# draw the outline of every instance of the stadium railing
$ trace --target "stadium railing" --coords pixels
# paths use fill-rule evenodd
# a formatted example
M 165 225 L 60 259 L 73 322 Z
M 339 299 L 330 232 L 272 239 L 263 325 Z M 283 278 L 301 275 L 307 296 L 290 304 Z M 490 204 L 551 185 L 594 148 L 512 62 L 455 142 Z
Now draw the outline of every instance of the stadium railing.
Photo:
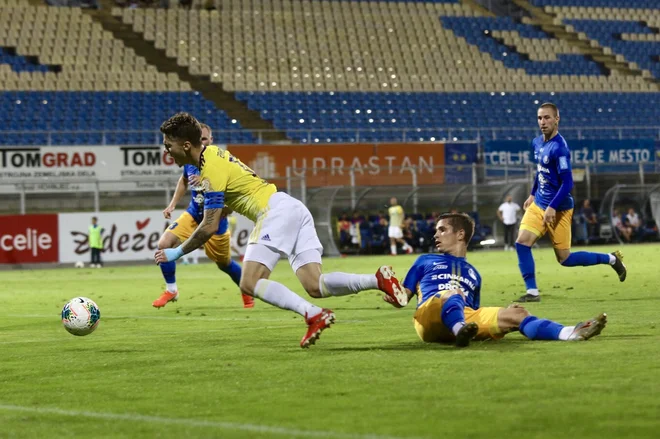
M 490 140 L 530 140 L 539 134 L 535 127 L 487 127 L 479 128 L 457 127 L 438 127 L 436 128 L 413 128 L 333 129 L 322 128 L 285 130 L 287 134 L 299 139 L 304 143 L 354 143 L 363 141 L 378 142 L 439 142 L 471 140 L 477 141 Z M 644 137 L 660 140 L 660 126 L 586 126 L 584 127 L 562 127 L 561 131 L 564 137 L 572 139 L 630 139 Z M 107 140 L 108 134 L 124 134 L 144 138 L 143 134 L 154 135 L 148 144 L 161 144 L 162 134 L 156 130 L 82 130 L 78 131 L 58 130 L 38 130 L 22 131 L 5 129 L 0 131 L 4 137 L 30 135 L 28 136 L 43 135 L 44 143 L 39 145 L 51 146 L 57 144 L 53 139 L 53 135 L 100 134 L 102 139 L 100 145 L 114 145 Z M 263 136 L 276 130 L 252 130 L 257 145 L 270 143 Z M 216 136 L 245 133 L 245 130 L 213 130 Z

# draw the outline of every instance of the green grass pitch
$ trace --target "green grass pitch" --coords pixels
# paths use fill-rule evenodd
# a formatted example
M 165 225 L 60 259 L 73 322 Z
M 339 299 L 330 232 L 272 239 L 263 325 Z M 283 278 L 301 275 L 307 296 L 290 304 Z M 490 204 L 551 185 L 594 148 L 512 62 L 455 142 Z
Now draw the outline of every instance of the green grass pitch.
M 244 310 L 236 286 L 211 264 L 177 267 L 181 300 L 158 311 L 150 306 L 164 285 L 157 266 L 109 267 L 102 269 L 60 269 L 0 272 L 0 438 L 92 437 L 163 438 L 471 438 L 656 438 L 660 433 L 660 245 L 625 246 L 628 281 L 620 283 L 609 266 L 562 268 L 548 249 L 534 250 L 543 302 L 526 306 L 533 314 L 571 325 L 605 310 L 610 320 L 602 335 L 586 343 L 532 342 L 515 333 L 498 342 L 476 342 L 464 350 L 419 342 L 412 325 L 413 305 L 399 311 L 388 306 L 375 292 L 314 301 L 337 312 L 337 322 L 309 351 L 298 346 L 306 327 L 301 317 L 259 302 L 253 310 Z M 482 306 L 506 306 L 523 291 L 514 251 L 470 252 L 469 259 L 483 276 Z M 100 305 L 102 320 L 94 334 L 74 338 L 63 329 L 58 315 L 64 303 L 74 296 L 88 296 Z M 324 270 L 373 273 L 380 264 L 391 264 L 401 279 L 414 259 L 408 256 L 326 259 Z M 272 277 L 303 293 L 285 260 L 280 263 Z

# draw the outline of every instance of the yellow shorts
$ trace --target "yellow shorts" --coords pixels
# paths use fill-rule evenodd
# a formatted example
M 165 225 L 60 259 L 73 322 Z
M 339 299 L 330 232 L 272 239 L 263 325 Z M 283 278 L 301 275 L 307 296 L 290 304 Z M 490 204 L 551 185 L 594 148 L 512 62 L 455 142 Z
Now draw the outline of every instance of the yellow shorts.
M 229 265 L 231 261 L 230 238 L 230 233 L 228 229 L 224 234 L 217 234 L 212 236 L 204 245 L 206 255 L 213 261 L 224 266 Z M 184 212 L 179 218 L 170 225 L 166 232 L 172 233 L 182 242 L 188 239 L 199 225 L 188 212 Z
M 544 210 L 539 207 L 536 203 L 533 203 L 526 211 L 522 219 L 520 227 L 521 230 L 527 230 L 533 233 L 540 238 L 547 232 L 554 248 L 560 250 L 571 249 L 571 230 L 573 209 L 562 211 L 557 211 L 555 224 L 552 226 L 543 225 Z
M 416 332 L 422 341 L 427 342 L 453 342 L 455 338 L 450 328 L 446 328 L 441 320 L 442 300 L 440 297 L 433 297 L 425 302 L 416 310 L 413 320 Z M 466 323 L 477 323 L 479 329 L 475 340 L 499 339 L 503 337 L 505 333 L 501 331 L 498 325 L 498 314 L 502 307 L 485 307 L 475 310 L 465 306 L 464 311 Z

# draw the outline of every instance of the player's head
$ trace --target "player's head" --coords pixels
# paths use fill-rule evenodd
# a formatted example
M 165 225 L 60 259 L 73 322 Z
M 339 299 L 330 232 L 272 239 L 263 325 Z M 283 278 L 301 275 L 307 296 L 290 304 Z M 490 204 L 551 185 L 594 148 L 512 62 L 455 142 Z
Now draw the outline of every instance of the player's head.
M 545 102 L 539 107 L 537 111 L 537 120 L 539 127 L 544 135 L 546 137 L 554 133 L 558 130 L 558 126 L 560 119 L 558 107 L 554 104 L 549 102 Z
M 182 166 L 187 163 L 195 163 L 191 158 L 191 152 L 192 148 L 201 148 L 202 129 L 196 118 L 187 113 L 182 112 L 176 114 L 170 118 L 161 125 L 160 130 L 163 134 L 163 141 L 166 152 L 174 159 L 177 165 Z
M 475 224 L 472 218 L 466 213 L 458 212 L 460 213 L 447 213 L 439 215 L 434 237 L 437 249 L 441 252 L 452 254 L 456 256 L 463 256 L 467 250 L 467 247 L 474 234 Z
M 390 200 L 390 206 L 396 206 L 398 203 L 398 201 L 396 197 L 392 197 Z
M 201 142 L 203 146 L 207 146 L 213 144 L 213 140 L 212 131 L 209 125 L 208 125 L 204 123 L 200 123 L 201 128 L 202 132 L 201 138 Z
M 506 202 L 509 203 L 510 203 L 514 200 L 513 199 L 512 195 L 508 195 L 506 198 Z
M 97 217 L 93 216 L 95 217 L 92 217 L 92 224 L 95 225 L 96 225 L 98 220 Z

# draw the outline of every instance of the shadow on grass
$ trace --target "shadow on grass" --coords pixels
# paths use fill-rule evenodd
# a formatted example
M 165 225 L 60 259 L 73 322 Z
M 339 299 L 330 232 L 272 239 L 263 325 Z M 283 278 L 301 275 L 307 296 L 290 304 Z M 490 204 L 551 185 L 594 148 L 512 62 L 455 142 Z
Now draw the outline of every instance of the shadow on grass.
M 453 351 L 457 352 L 474 351 L 494 351 L 505 352 L 517 350 L 526 345 L 538 344 L 528 340 L 512 339 L 504 341 L 493 341 L 473 342 L 468 348 L 457 348 L 451 344 L 437 343 L 424 343 L 420 342 L 402 343 L 387 345 L 354 346 L 336 347 L 323 349 L 341 352 L 358 352 L 381 351 L 438 351 L 449 352 Z

